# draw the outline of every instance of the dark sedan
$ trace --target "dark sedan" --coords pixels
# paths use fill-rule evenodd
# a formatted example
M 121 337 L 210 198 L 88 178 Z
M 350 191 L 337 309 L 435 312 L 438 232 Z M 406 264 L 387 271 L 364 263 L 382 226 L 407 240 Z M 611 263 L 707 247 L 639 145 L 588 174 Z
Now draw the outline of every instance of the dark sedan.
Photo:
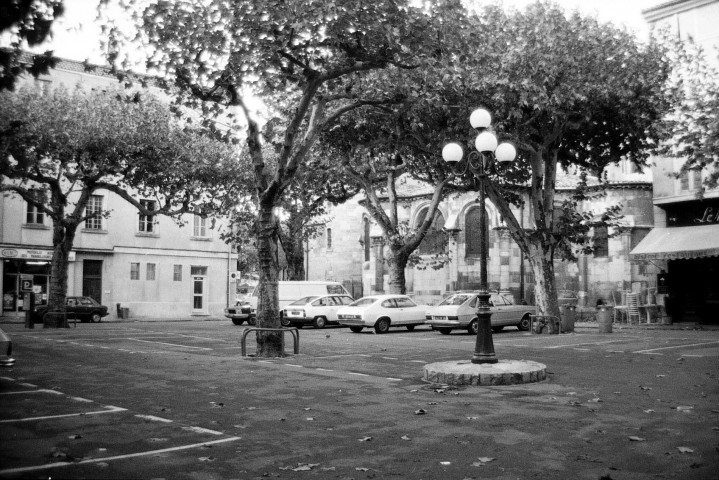
M 96 323 L 101 321 L 103 317 L 108 316 L 108 307 L 100 304 L 91 297 L 79 296 L 75 296 L 66 298 L 66 310 L 68 319 L 76 319 L 82 322 L 91 322 Z M 48 311 L 48 305 L 40 305 L 35 308 L 34 322 L 44 322 L 44 317 Z

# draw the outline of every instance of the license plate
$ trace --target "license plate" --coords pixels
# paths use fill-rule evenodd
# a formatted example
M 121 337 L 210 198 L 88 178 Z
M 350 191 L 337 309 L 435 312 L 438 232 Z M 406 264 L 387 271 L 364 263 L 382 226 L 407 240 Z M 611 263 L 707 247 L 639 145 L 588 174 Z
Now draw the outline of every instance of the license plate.
M 447 316 L 433 316 L 433 319 L 436 320 L 447 320 Z
M 297 311 L 293 311 L 289 313 L 293 316 L 300 316 L 301 314 L 301 312 Z

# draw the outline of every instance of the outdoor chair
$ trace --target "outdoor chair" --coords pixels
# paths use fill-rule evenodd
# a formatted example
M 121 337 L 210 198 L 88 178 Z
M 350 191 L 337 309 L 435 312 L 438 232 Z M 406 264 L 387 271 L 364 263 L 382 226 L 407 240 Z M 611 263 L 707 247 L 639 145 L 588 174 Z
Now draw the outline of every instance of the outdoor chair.
M 632 319 L 636 318 L 637 324 L 641 323 L 640 306 L 639 298 L 640 294 L 638 293 L 627 293 L 627 321 L 630 325 L 632 323 Z
M 622 296 L 616 292 L 612 291 L 612 295 L 614 303 L 614 307 L 613 312 L 614 312 L 613 321 L 615 323 L 627 319 L 628 311 L 628 307 L 626 304 L 622 304 L 621 299 Z

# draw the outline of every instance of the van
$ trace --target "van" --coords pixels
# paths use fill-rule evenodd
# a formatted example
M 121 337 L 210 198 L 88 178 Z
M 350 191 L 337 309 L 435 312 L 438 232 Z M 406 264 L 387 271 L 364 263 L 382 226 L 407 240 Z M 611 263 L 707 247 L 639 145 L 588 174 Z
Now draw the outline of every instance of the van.
M 289 304 L 305 297 L 331 294 L 340 295 L 349 295 L 349 293 L 339 282 L 327 281 L 278 281 L 278 287 L 279 307 L 282 326 L 289 326 L 289 322 L 284 320 L 282 313 L 283 308 Z M 259 285 L 254 288 L 251 295 L 237 305 L 225 309 L 225 316 L 231 319 L 235 325 L 241 325 L 246 319 L 249 325 L 255 325 L 256 310 L 258 302 L 259 290 Z

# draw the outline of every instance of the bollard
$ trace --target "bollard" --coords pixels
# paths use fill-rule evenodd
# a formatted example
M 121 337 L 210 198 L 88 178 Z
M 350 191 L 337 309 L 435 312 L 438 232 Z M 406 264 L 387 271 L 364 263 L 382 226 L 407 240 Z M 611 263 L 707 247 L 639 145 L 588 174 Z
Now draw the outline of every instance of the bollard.
M 612 307 L 608 305 L 597 305 L 597 313 L 596 315 L 599 328 L 599 333 L 612 333 L 612 329 L 613 311 Z

